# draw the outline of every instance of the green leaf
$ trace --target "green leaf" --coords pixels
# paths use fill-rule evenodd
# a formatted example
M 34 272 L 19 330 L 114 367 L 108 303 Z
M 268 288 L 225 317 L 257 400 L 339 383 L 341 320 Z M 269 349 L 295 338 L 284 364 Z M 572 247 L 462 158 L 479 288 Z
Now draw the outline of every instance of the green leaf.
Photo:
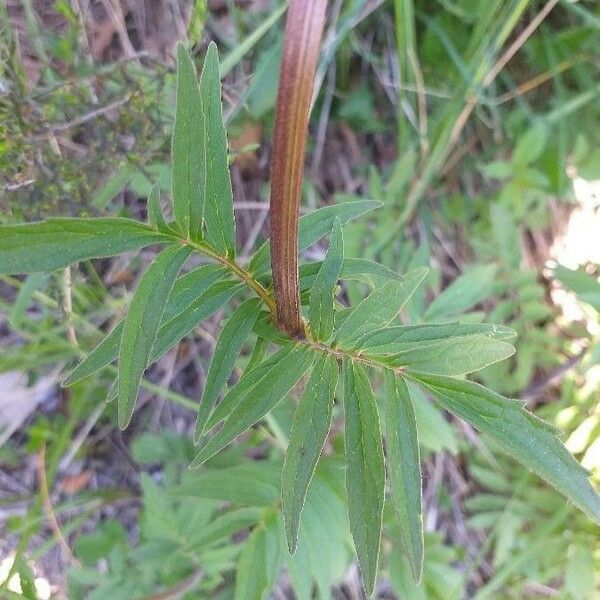
M 17 294 L 8 313 L 8 322 L 11 328 L 15 329 L 19 329 L 26 315 L 27 309 L 35 293 L 39 289 L 44 287 L 48 279 L 48 274 L 37 272 L 27 276 Z
M 515 353 L 515 349 L 511 344 L 483 335 L 473 335 L 450 338 L 436 343 L 432 343 L 396 356 L 392 362 L 393 366 L 402 366 L 408 369 L 425 373 L 454 376 L 465 375 L 482 369 L 497 362 L 504 360 Z
M 331 590 L 334 584 L 342 580 L 349 564 L 354 559 L 354 550 L 348 524 L 346 501 L 343 489 L 343 466 L 337 458 L 324 457 L 320 461 L 311 483 L 302 513 L 297 550 L 293 556 L 286 552 L 286 560 L 297 598 L 308 600 L 315 598 L 327 599 L 331 598 Z M 316 595 L 311 593 L 314 584 L 316 588 Z
M 514 150 L 512 160 L 515 165 L 523 166 L 528 165 L 536 161 L 542 154 L 546 148 L 549 130 L 546 124 L 540 121 L 534 124 L 520 137 Z
M 451 337 L 480 335 L 499 340 L 509 340 L 516 337 L 516 331 L 504 326 L 485 323 L 457 323 L 443 324 L 427 324 L 407 326 L 398 326 L 383 328 L 366 333 L 358 342 L 361 349 L 366 351 L 370 354 L 390 354 L 420 347 L 424 344 L 441 341 Z
M 178 278 L 175 283 L 164 310 L 161 325 L 188 309 L 207 289 L 227 273 L 224 269 L 216 265 L 203 265 Z M 71 371 L 62 384 L 66 387 L 71 385 L 107 366 L 117 359 L 120 345 L 124 321 L 120 321 L 102 341 Z M 162 338 L 159 332 L 159 345 Z
M 279 559 L 279 535 L 273 516 L 267 525 L 261 524 L 254 529 L 246 541 L 238 561 L 236 576 L 236 582 L 234 600 L 266 600 L 278 575 Z
M 201 98 L 197 83 L 195 68 L 189 53 L 183 45 L 179 44 L 177 48 L 177 67 L 176 112 L 172 143 L 172 191 L 174 216 L 186 237 L 196 240 L 201 238 L 204 214 L 205 192 L 207 165 L 206 149 L 204 145 L 206 126 L 206 121 Z
M 379 361 L 393 367 L 400 367 L 424 373 L 455 376 L 464 375 L 473 372 L 500 361 L 514 354 L 515 350 L 511 344 L 483 335 L 469 335 L 465 336 L 455 336 L 441 340 L 409 344 L 397 344 L 394 353 L 379 355 Z M 369 351 L 364 351 L 365 355 L 369 355 Z
M 142 377 L 149 360 L 155 342 L 166 303 L 180 269 L 191 252 L 191 248 L 175 245 L 166 249 L 157 256 L 142 277 L 131 303 L 128 314 L 124 322 L 119 355 L 119 399 L 118 411 L 120 428 L 125 429 L 130 422 Z
M 204 431 L 209 414 L 223 387 L 227 382 L 234 368 L 236 359 L 253 327 L 257 318 L 261 303 L 260 299 L 252 298 L 243 303 L 226 322 L 218 338 L 206 379 L 202 400 L 199 405 L 195 435 L 195 441 L 199 440 Z
M 238 402 L 228 416 L 220 429 L 201 449 L 195 458 L 190 468 L 198 467 L 226 446 L 239 435 L 258 421 L 278 404 L 282 400 L 298 381 L 310 368 L 314 359 L 314 350 L 304 345 L 296 345 L 285 359 L 273 364 L 255 384 L 242 394 Z M 238 384 L 244 386 L 244 377 Z M 235 393 L 236 385 L 229 394 Z M 229 402 L 226 396 L 222 403 Z
M 415 377 L 434 397 L 442 407 L 471 424 L 480 431 L 486 434 L 504 450 L 559 491 L 595 521 L 600 524 L 600 497 L 589 482 L 587 473 L 566 449 L 557 437 L 553 428 L 524 409 L 520 402 L 511 401 L 473 382 L 457 380 L 445 377 L 420 375 Z
M 500 180 L 509 178 L 514 172 L 514 166 L 512 163 L 504 161 L 494 161 L 481 167 L 480 170 L 484 176 L 492 179 L 496 179 Z
M 78 382 L 112 363 L 118 356 L 122 334 L 124 321 L 120 321 L 78 365 L 69 373 L 62 383 L 62 387 L 68 387 Z
M 330 243 L 326 256 L 310 290 L 310 321 L 312 332 L 317 340 L 328 340 L 333 332 L 334 314 L 334 308 L 333 303 L 335 290 L 342 266 L 343 254 L 343 235 L 340 220 L 335 218 Z
M 359 200 L 346 202 L 330 206 L 323 207 L 299 219 L 298 242 L 298 249 L 300 253 L 325 236 L 331 231 L 334 221 L 337 217 L 342 225 L 370 211 L 380 207 L 383 203 L 373 200 Z M 270 263 L 270 244 L 267 240 L 256 252 L 250 262 L 248 268 L 249 272 L 256 275 L 264 274 L 268 270 Z
M 233 210 L 233 197 L 228 162 L 228 151 L 226 131 L 223 125 L 218 53 L 215 45 L 212 41 L 207 50 L 199 85 L 201 99 L 206 121 L 203 143 L 206 162 L 205 199 L 204 215 L 207 241 L 218 251 L 231 257 L 235 256 L 235 222 Z
M 174 496 L 182 498 L 205 498 L 248 506 L 272 506 L 280 497 L 280 483 L 281 463 L 270 460 L 262 461 L 247 461 L 231 467 L 223 467 L 211 469 L 207 468 L 197 471 L 186 471 L 183 475 L 183 482 L 171 491 Z
M 376 262 L 367 259 L 347 258 L 343 258 L 339 279 L 346 280 L 354 280 L 363 281 L 373 285 L 373 281 L 381 278 L 386 279 L 399 279 L 400 277 L 396 272 Z M 317 262 L 300 264 L 299 270 L 301 290 L 309 289 L 313 284 L 323 263 L 321 260 Z
M 11 273 L 26 273 L 57 270 L 79 261 L 97 258 L 113 256 L 154 244 L 169 242 L 169 238 L 157 232 L 146 225 L 131 219 L 119 218 L 55 218 L 38 222 L 5 226 L 0 226 L 0 274 Z
M 558 264 L 553 273 L 554 277 L 570 290 L 576 294 L 578 299 L 589 304 L 600 312 L 600 284 L 597 278 L 590 275 L 582 271 L 572 270 Z
M 16 571 L 19 576 L 19 582 L 21 589 L 22 597 L 31 600 L 37 600 L 37 593 L 34 580 L 35 578 L 34 574 L 25 556 L 19 553 L 15 556 L 15 563 Z
M 245 372 L 248 372 L 263 361 L 266 355 L 268 348 L 269 342 L 265 338 L 257 337 L 257 339 L 245 369 Z
M 198 532 L 193 532 L 193 540 L 189 548 L 194 551 L 201 551 L 213 544 L 220 541 L 227 540 L 238 531 L 255 525 L 263 516 L 264 510 L 257 507 L 246 507 L 230 511 L 217 517 L 204 527 Z
M 232 281 L 218 281 L 203 293 L 180 313 L 165 323 L 160 329 L 156 345 L 151 356 L 152 361 L 156 360 L 183 338 L 193 332 L 196 327 L 230 300 L 236 292 L 243 288 L 243 284 Z
M 169 229 L 163 215 L 162 209 L 160 203 L 160 188 L 158 184 L 155 184 L 152 188 L 148 196 L 147 205 L 148 219 L 151 226 L 159 231 L 163 231 Z
M 270 377 L 272 373 L 276 373 L 278 365 L 286 366 L 290 360 L 289 357 L 295 349 L 295 344 L 289 344 L 279 350 L 263 362 L 250 369 L 246 369 L 242 377 L 215 408 L 209 417 L 206 424 L 205 431 L 209 431 L 213 428 L 220 422 L 229 416 L 244 395 L 254 388 L 266 377 Z
M 472 268 L 460 276 L 441 293 L 434 300 L 428 307 L 424 315 L 426 319 L 431 321 L 459 313 L 467 310 L 491 295 L 493 291 L 497 269 L 495 265 L 479 265 Z
M 369 330 L 387 325 L 396 317 L 426 276 L 428 271 L 426 268 L 420 268 L 408 273 L 400 279 L 388 281 L 381 287 L 375 290 L 354 308 L 344 320 L 334 335 L 334 339 L 347 347 L 352 345 Z
M 345 360 L 344 365 L 345 452 L 346 468 L 346 480 L 349 520 L 366 591 L 368 595 L 372 594 L 375 585 L 380 545 L 384 499 L 385 473 L 380 426 L 377 406 L 366 374 L 362 367 Z
M 286 536 L 290 553 L 294 553 L 296 549 L 301 514 L 310 482 L 312 478 L 322 449 L 331 425 L 334 395 L 338 377 L 337 363 L 331 356 L 323 355 L 318 359 L 295 413 L 282 474 L 282 505 Z
M 408 388 L 404 380 L 396 377 L 393 373 L 388 371 L 385 375 L 386 421 L 386 444 L 388 472 L 394 508 L 398 520 L 403 548 L 408 557 L 415 583 L 420 581 L 423 568 L 423 554 L 422 490 L 420 460 L 416 420 L 413 406 Z

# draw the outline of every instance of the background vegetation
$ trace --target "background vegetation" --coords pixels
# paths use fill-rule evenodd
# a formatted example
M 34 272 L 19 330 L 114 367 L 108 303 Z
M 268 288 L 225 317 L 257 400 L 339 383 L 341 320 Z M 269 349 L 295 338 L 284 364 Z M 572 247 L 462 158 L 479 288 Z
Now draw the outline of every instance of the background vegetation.
M 530 408 L 562 429 L 568 447 L 600 481 L 600 286 L 598 282 L 600 179 L 600 8 L 596 1 L 332 0 L 320 64 L 303 198 L 304 209 L 361 197 L 385 202 L 368 220 L 344 229 L 348 256 L 375 258 L 399 272 L 424 265 L 432 268 L 425 290 L 406 308 L 412 321 L 463 319 L 503 323 L 518 331 L 516 356 L 481 372 L 480 379 L 496 391 L 526 400 Z M 154 253 L 145 251 L 119 259 L 85 263 L 65 274 L 0 280 L 0 505 L 2 594 L 62 598 L 161 598 L 360 597 L 343 496 L 339 430 L 332 431 L 307 504 L 299 554 L 291 561 L 271 510 L 279 495 L 279 472 L 294 407 L 284 403 L 240 442 L 212 461 L 210 468 L 190 474 L 195 409 L 214 344 L 213 332 L 226 315 L 220 311 L 146 374 L 140 408 L 126 433 L 118 431 L 115 406 L 104 402 L 110 382 L 97 375 L 66 391 L 60 389 L 61 374 L 124 314 L 135 281 Z M 174 48 L 186 36 L 200 59 L 211 39 L 220 47 L 239 241 L 247 256 L 266 233 L 270 141 L 281 44 L 283 4 L 266 0 L 183 3 L 168 2 L 5 2 L 0 3 L 0 220 L 7 223 L 54 215 L 116 214 L 142 217 L 151 184 L 170 190 L 169 156 L 174 104 Z M 415 394 L 425 485 L 426 563 L 422 587 L 414 589 L 393 525 L 385 530 L 378 598 L 596 598 L 600 590 L 599 528 L 464 423 L 442 418 L 424 395 Z M 349 298 L 359 298 L 364 289 L 359 282 L 346 289 Z M 321 260 L 325 248 L 313 247 L 308 255 Z

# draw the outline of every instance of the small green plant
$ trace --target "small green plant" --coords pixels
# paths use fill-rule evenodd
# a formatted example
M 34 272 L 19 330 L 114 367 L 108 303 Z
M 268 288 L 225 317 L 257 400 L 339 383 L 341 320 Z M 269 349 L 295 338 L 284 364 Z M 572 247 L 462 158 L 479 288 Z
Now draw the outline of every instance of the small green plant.
M 378 206 L 375 201 L 357 200 L 324 207 L 298 220 L 298 207 L 311 92 L 326 3 L 291 3 L 283 54 L 283 69 L 276 118 L 271 214 L 271 241 L 263 243 L 246 266 L 237 261 L 232 193 L 227 160 L 227 141 L 221 111 L 218 55 L 214 43 L 209 47 L 198 84 L 191 56 L 181 45 L 178 49 L 177 103 L 172 152 L 172 221 L 161 212 L 159 188 L 153 188 L 148 200 L 148 224 L 125 218 L 64 218 L 0 227 L 0 273 L 29 273 L 59 270 L 77 262 L 158 245 L 163 246 L 142 277 L 125 318 L 67 375 L 64 384 L 70 386 L 118 361 L 118 375 L 107 400 L 117 400 L 119 426 L 124 429 L 130 424 L 144 370 L 227 302 L 236 306 L 218 338 L 199 409 L 192 469 L 200 468 L 302 386 L 282 469 L 280 510 L 289 552 L 296 552 L 304 505 L 332 422 L 335 399 L 343 399 L 345 475 L 349 523 L 367 594 L 373 593 L 377 574 L 385 497 L 388 491 L 403 549 L 417 583 L 421 578 L 424 551 L 418 434 L 410 387 L 416 386 L 434 398 L 439 406 L 474 426 L 555 488 L 596 521 L 600 523 L 600 500 L 585 472 L 560 442 L 554 429 L 525 410 L 521 402 L 505 398 L 463 377 L 513 355 L 513 330 L 502 326 L 457 321 L 403 325 L 398 317 L 426 276 L 427 270 L 419 267 L 401 276 L 376 263 L 344 256 L 344 225 Z M 352 306 L 346 305 L 338 282 L 367 278 L 377 282 L 372 291 Z M 279 531 L 260 526 L 253 531 L 239 575 L 253 576 L 251 549 L 268 543 Z M 258 337 L 254 350 L 239 382 L 223 393 L 250 333 Z M 298 264 L 298 253 L 331 233 L 327 255 L 322 262 Z M 452 314 L 457 298 L 448 293 L 434 304 L 438 314 Z M 180 274 L 191 254 L 199 254 L 212 262 Z M 379 407 L 372 386 L 384 383 L 384 402 Z M 144 493 L 158 495 L 151 482 L 146 480 Z

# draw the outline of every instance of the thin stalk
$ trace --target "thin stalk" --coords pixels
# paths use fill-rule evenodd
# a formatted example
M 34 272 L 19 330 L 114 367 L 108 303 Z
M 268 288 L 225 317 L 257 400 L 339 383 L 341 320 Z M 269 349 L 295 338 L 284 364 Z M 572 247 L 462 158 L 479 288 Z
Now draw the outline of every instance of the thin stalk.
M 290 335 L 298 337 L 304 333 L 300 310 L 298 262 L 298 230 L 299 208 L 310 107 L 313 93 L 316 69 L 325 18 L 326 0 L 292 0 L 288 11 L 283 50 L 275 119 L 270 206 L 271 242 L 271 259 L 278 326 Z

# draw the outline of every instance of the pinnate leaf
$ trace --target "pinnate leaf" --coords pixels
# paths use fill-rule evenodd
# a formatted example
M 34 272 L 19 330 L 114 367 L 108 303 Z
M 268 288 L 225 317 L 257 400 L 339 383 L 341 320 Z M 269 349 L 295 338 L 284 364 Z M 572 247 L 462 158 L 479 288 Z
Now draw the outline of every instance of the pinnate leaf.
M 79 261 L 97 258 L 113 256 L 154 244 L 169 242 L 170 238 L 135 220 L 122 218 L 55 218 L 38 222 L 14 225 L 0 226 L 0 274 L 11 273 L 15 274 L 57 270 Z
M 336 361 L 328 355 L 322 355 L 318 359 L 295 412 L 282 475 L 282 499 L 283 515 L 288 546 L 292 555 L 296 549 L 301 514 L 310 482 L 312 478 L 322 449 L 331 425 L 334 395 L 338 377 L 338 371 Z
M 175 245 L 166 249 L 157 256 L 142 277 L 132 301 L 124 323 L 119 356 L 119 401 L 118 408 L 119 424 L 122 429 L 126 428 L 131 419 L 142 376 L 147 365 L 154 345 L 167 299 L 181 268 L 191 251 L 189 247 Z
M 261 303 L 256 297 L 244 302 L 231 316 L 225 324 L 218 338 L 206 379 L 203 395 L 198 411 L 195 439 L 198 440 L 203 433 L 209 414 L 223 387 L 227 382 L 233 370 L 237 356 L 251 331 L 257 319 Z
M 403 379 L 388 371 L 385 376 L 386 426 L 386 444 L 388 471 L 393 503 L 400 530 L 402 544 L 409 561 L 414 580 L 420 582 L 423 566 L 423 535 L 421 471 L 416 419 L 408 387 Z
M 414 378 L 428 390 L 442 407 L 471 424 L 481 432 L 485 433 L 509 454 L 554 487 L 598 523 L 600 523 L 600 497 L 588 480 L 588 474 L 567 450 L 556 436 L 554 428 L 525 410 L 520 403 L 503 397 L 473 382 L 432 375 L 420 375 Z
M 346 469 L 346 485 L 350 526 L 352 532 L 366 592 L 369 596 L 373 591 L 376 580 L 381 534 L 384 499 L 385 473 L 380 425 L 376 402 L 367 375 L 362 367 L 346 360 L 344 364 L 345 453 Z

